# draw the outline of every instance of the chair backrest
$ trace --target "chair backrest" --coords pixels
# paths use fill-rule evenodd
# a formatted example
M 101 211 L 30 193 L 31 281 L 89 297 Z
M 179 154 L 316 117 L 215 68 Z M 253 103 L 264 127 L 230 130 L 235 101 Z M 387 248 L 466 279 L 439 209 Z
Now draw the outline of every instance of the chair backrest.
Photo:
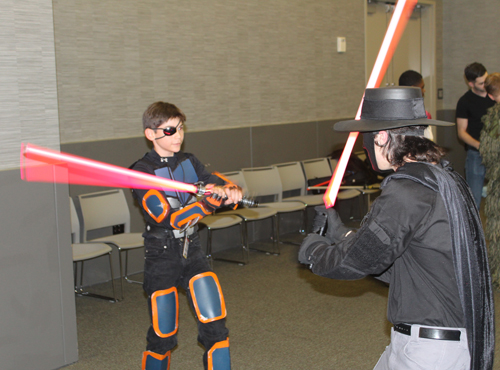
M 337 166 L 338 162 L 338 160 L 336 159 L 330 158 L 329 156 L 328 160 L 333 174 L 333 172 Z
M 242 188 L 244 197 L 249 195 L 248 188 L 246 184 L 244 176 L 242 172 L 243 171 L 234 171 L 230 172 L 226 172 L 221 174 L 224 176 L 234 183 Z
M 71 197 L 69 198 L 70 202 L 70 211 L 71 227 L 72 243 L 79 243 L 81 242 L 80 235 L 80 225 L 79 220 L 74 203 L 72 198 Z
M 288 162 L 286 163 L 274 164 L 278 169 L 282 185 L 283 197 L 285 199 L 288 193 L 290 197 L 298 195 L 303 196 L 306 194 L 306 188 L 307 184 L 305 176 L 304 171 L 300 162 Z M 298 194 L 294 194 L 295 191 Z
M 306 160 L 302 161 L 303 166 L 306 176 L 307 180 L 326 177 L 332 177 L 332 170 L 328 158 L 324 157 L 323 158 L 319 158 Z
M 113 189 L 109 190 L 78 195 L 82 217 L 83 227 L 83 235 L 82 240 L 87 242 L 87 231 L 120 225 L 124 225 L 124 232 L 130 233 L 130 213 L 124 193 L 122 189 Z
M 282 186 L 279 172 L 277 167 L 273 166 L 264 166 L 266 167 L 243 168 L 242 170 L 249 192 L 251 196 L 260 198 L 259 201 L 264 202 L 278 202 L 282 200 Z

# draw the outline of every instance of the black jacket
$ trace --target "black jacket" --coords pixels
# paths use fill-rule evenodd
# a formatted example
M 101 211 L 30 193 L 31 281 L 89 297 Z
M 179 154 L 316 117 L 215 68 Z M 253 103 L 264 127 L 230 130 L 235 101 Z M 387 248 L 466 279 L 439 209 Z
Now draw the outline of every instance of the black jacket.
M 331 246 L 322 244 L 310 252 L 314 262 L 312 269 L 315 274 L 336 279 L 358 279 L 370 274 L 390 283 L 388 318 L 392 323 L 403 323 L 451 327 L 466 327 L 471 355 L 471 369 L 491 369 L 493 364 L 494 338 L 494 313 L 492 292 L 484 238 L 480 219 L 469 189 L 464 180 L 450 168 L 422 163 L 407 163 L 383 181 L 381 194 L 374 203 L 358 232 L 347 237 L 341 242 Z

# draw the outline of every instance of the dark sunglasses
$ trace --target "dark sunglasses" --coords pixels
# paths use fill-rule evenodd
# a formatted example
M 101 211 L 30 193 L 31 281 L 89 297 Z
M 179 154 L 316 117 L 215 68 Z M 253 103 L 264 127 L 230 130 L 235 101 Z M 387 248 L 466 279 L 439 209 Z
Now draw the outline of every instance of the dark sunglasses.
M 171 126 L 168 126 L 164 128 L 150 128 L 153 130 L 162 130 L 165 136 L 171 136 L 175 134 L 178 130 L 182 130 L 184 125 L 183 124 L 182 122 L 178 122 L 180 123 L 175 127 Z

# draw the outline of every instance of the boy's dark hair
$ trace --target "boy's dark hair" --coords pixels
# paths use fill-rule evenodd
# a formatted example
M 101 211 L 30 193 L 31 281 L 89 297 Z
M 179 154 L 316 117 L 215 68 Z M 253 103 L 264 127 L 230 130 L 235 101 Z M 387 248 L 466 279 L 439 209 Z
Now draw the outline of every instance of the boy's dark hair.
M 419 162 L 436 163 L 440 163 L 442 158 L 446 153 L 445 149 L 440 147 L 432 141 L 422 136 L 416 136 L 412 135 L 412 131 L 424 130 L 427 126 L 412 126 L 388 130 L 388 141 L 383 146 L 383 152 L 390 164 L 398 168 L 405 164 L 407 159 Z
M 403 72 L 399 78 L 399 86 L 414 86 L 420 83 L 423 79 L 422 75 L 418 72 L 413 70 L 408 70 L 404 72 Z
M 488 94 L 490 94 L 494 96 L 496 96 L 500 95 L 500 73 L 496 72 L 495 73 L 489 74 L 485 81 L 484 87 Z
M 475 82 L 476 78 L 481 77 L 487 72 L 486 68 L 481 63 L 475 62 L 466 66 L 464 70 L 464 74 L 467 81 L 471 82 Z
M 174 105 L 169 103 L 159 101 L 150 105 L 145 111 L 143 115 L 143 125 L 144 129 L 151 128 L 156 128 L 165 122 L 172 118 L 179 118 L 182 123 L 186 122 L 186 117 L 182 111 Z

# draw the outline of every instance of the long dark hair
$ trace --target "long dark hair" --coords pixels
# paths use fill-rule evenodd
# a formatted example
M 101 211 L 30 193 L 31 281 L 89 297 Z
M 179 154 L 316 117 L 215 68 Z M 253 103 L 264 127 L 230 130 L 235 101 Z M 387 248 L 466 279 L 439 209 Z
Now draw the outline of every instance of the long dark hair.
M 404 165 L 408 160 L 420 162 L 436 163 L 440 163 L 442 158 L 446 154 L 446 150 L 423 136 L 423 131 L 427 126 L 411 126 L 391 130 L 387 130 L 388 136 L 387 142 L 381 146 L 384 154 L 391 165 L 398 168 Z

